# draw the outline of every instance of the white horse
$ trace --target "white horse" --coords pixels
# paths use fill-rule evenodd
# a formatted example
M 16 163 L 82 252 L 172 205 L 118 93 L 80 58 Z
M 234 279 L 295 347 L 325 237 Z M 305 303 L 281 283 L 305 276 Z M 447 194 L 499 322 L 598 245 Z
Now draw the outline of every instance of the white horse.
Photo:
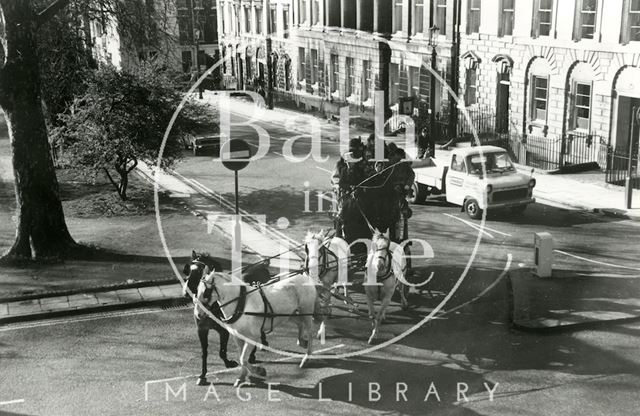
M 326 332 L 326 311 L 330 310 L 331 302 L 331 296 L 330 292 L 335 284 L 342 283 L 345 297 L 347 294 L 347 281 L 348 265 L 350 254 L 349 244 L 344 239 L 337 237 L 327 238 L 328 231 L 322 230 L 316 233 L 308 232 L 304 239 L 306 256 L 305 263 L 306 272 L 312 280 L 325 288 L 319 293 L 320 309 L 324 312 L 320 314 L 321 316 L 321 324 L 316 336 L 320 337 Z M 338 279 L 343 275 L 343 280 Z
M 313 326 L 313 317 L 316 298 L 316 287 L 308 276 L 301 274 L 257 287 L 250 286 L 226 273 L 214 272 L 208 274 L 209 270 L 198 286 L 197 299 L 206 307 L 217 301 L 225 316 L 225 323 L 238 334 L 252 341 L 252 343 L 260 345 L 261 332 L 268 332 L 276 326 L 288 320 L 294 320 L 298 327 L 298 345 L 307 349 L 306 356 L 302 361 L 301 366 L 312 352 Z M 251 343 L 235 337 L 240 353 L 241 373 L 234 386 L 247 382 L 248 374 L 261 378 L 266 378 L 266 369 L 252 365 L 247 361 Z M 201 307 L 197 307 L 198 313 L 203 314 L 207 313 Z
M 373 330 L 368 341 L 369 345 L 377 335 L 380 323 L 385 319 L 385 311 L 388 306 L 395 291 L 396 285 L 403 284 L 406 267 L 406 261 L 402 248 L 380 232 L 376 231 L 372 238 L 372 243 L 368 254 L 366 266 L 367 274 L 365 278 L 364 286 L 369 310 L 369 317 L 373 319 Z M 400 290 L 402 305 L 405 309 L 408 304 L 404 290 Z M 376 315 L 374 309 L 374 302 L 379 298 L 382 303 Z

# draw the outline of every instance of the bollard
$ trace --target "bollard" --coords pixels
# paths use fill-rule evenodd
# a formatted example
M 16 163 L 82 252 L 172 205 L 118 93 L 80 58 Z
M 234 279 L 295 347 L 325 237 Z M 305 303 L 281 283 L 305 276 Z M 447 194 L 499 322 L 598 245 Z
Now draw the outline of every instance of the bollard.
M 539 277 L 546 278 L 552 276 L 553 260 L 553 240 L 551 234 L 544 232 L 534 234 L 534 263 L 536 267 L 535 274 Z

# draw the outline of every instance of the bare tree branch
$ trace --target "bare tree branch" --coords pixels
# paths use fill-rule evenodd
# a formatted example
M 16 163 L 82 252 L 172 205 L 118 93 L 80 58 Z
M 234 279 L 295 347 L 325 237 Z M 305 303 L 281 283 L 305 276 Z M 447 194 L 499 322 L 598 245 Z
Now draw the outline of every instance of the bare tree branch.
M 37 18 L 37 23 L 39 26 L 41 25 L 50 19 L 62 9 L 67 6 L 70 2 L 70 0 L 56 0 L 48 6 L 43 10 L 38 13 Z

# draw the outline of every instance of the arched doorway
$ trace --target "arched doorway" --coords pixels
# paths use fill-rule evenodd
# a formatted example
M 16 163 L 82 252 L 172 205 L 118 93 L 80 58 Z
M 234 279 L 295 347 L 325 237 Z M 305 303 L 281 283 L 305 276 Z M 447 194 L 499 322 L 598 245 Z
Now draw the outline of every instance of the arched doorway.
M 511 70 L 513 66 L 513 61 L 508 55 L 498 55 L 491 60 L 496 64 L 496 69 L 497 73 L 496 78 L 496 120 L 495 124 L 496 128 L 496 133 L 500 134 L 509 132 L 510 112 L 510 80 Z
M 635 129 L 631 130 L 634 107 L 636 109 L 640 108 L 640 68 L 636 67 L 623 67 L 614 80 L 614 100 L 613 107 L 612 143 L 616 150 L 622 152 L 628 152 L 631 142 L 636 150 L 638 146 L 638 138 L 640 134 L 640 127 L 637 121 L 633 123 Z
M 291 59 L 288 54 L 284 54 L 283 58 L 284 62 L 284 87 L 285 91 L 290 91 L 292 83 L 291 80 Z
M 273 90 L 281 88 L 279 81 L 279 58 L 278 53 L 274 52 L 271 55 L 271 59 L 272 83 Z

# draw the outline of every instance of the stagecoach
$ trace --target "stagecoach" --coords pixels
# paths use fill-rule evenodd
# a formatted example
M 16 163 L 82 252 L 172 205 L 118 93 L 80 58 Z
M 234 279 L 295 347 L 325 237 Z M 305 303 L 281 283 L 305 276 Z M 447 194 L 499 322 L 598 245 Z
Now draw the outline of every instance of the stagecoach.
M 375 174 L 342 196 L 342 214 L 333 231 L 310 232 L 302 244 L 292 250 L 304 248 L 305 265 L 300 269 L 273 276 L 262 276 L 258 285 L 231 285 L 231 273 L 208 272 L 219 268 L 204 256 L 194 252 L 190 263 L 185 265 L 184 273 L 187 277 L 185 293 L 189 292 L 196 302 L 195 315 L 202 351 L 202 371 L 198 381 L 199 385 L 207 385 L 207 335 L 210 328 L 220 333 L 220 356 L 228 367 L 237 366 L 237 362 L 227 359 L 225 347 L 230 334 L 217 321 L 224 322 L 243 338 L 237 341 L 241 350 L 239 365 L 243 368 L 236 385 L 243 383 L 250 375 L 263 378 L 267 375 L 264 368 L 252 365 L 256 351 L 249 357 L 250 345 L 260 343 L 266 345 L 265 332 L 274 327 L 274 320 L 295 319 L 299 326 L 298 343 L 308 351 L 300 366 L 312 352 L 311 317 L 322 319 L 318 337 L 324 335 L 326 318 L 331 315 L 331 306 L 344 310 L 349 314 L 371 320 L 373 328 L 368 343 L 377 336 L 379 325 L 385 318 L 385 311 L 394 293 L 399 292 L 403 310 L 408 307 L 407 297 L 410 287 L 401 283 L 411 272 L 409 244 L 399 245 L 408 238 L 407 215 L 403 210 L 408 207 L 396 196 L 388 178 L 394 172 L 392 168 Z M 347 278 L 351 283 L 362 284 L 367 297 L 368 313 L 363 312 L 344 287 L 344 292 L 339 294 L 340 282 L 338 275 L 342 268 L 347 269 Z M 396 225 L 400 230 L 391 230 L 392 240 L 381 233 Z M 245 267 L 244 273 L 254 267 L 253 278 L 259 263 Z M 370 241 L 369 246 L 356 244 L 359 239 Z M 374 304 L 378 299 L 382 303 L 376 313 Z M 402 215 L 402 222 L 396 221 L 398 212 Z

